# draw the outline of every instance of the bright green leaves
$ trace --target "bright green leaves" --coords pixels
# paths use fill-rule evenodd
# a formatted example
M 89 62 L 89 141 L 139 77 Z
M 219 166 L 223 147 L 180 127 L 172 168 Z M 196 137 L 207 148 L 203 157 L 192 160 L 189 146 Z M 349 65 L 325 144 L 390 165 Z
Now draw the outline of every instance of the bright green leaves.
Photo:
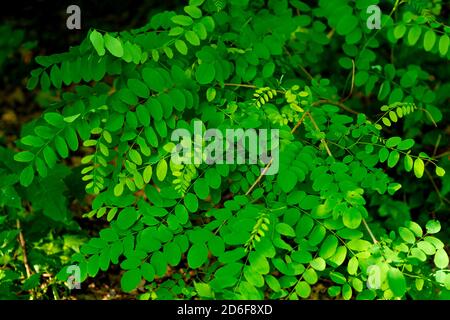
M 399 230 L 399 234 L 402 239 L 407 243 L 409 243 L 411 244 L 415 242 L 415 237 L 413 233 L 407 228 L 403 227 L 400 227 Z
M 195 269 L 200 267 L 207 261 L 208 255 L 208 250 L 207 246 L 203 243 L 197 243 L 192 245 L 192 246 L 189 250 L 187 256 L 188 264 L 190 268 Z
M 422 28 L 418 25 L 413 25 L 409 30 L 407 38 L 408 42 L 408 43 L 410 46 L 414 46 L 417 42 L 422 32 Z
M 176 24 L 186 27 L 187 26 L 189 26 L 193 24 L 193 20 L 191 17 L 183 15 L 176 15 L 171 18 L 171 21 L 175 23 Z M 190 11 L 192 12 L 191 9 Z M 198 9 L 197 7 L 196 9 Z
M 190 16 L 195 19 L 201 18 L 202 14 L 202 11 L 196 6 L 190 5 L 191 6 L 186 6 L 184 7 L 184 11 Z
M 445 56 L 447 54 L 450 43 L 450 37 L 446 34 L 445 34 L 441 36 L 439 40 L 439 53 L 443 56 Z
M 300 297 L 305 299 L 309 297 L 311 293 L 311 288 L 309 284 L 305 281 L 299 281 L 295 287 L 295 291 Z
M 388 284 L 389 282 L 389 287 L 393 293 L 395 297 L 400 297 L 404 296 L 405 293 L 407 288 L 406 287 L 406 282 L 405 278 L 403 274 L 399 269 L 395 268 L 390 268 L 387 274 Z
M 158 163 L 156 169 L 156 178 L 157 176 L 158 180 L 163 181 L 165 178 L 167 174 L 168 167 L 167 162 L 165 159 L 161 159 Z
M 149 183 L 152 177 L 153 171 L 153 169 L 151 165 L 148 165 L 144 170 L 143 175 L 143 179 L 145 183 Z
M 345 226 L 351 229 L 355 229 L 358 228 L 361 223 L 362 219 L 362 215 L 357 207 L 351 207 L 344 211 L 343 216 L 343 222 Z
M 174 44 L 177 51 L 181 53 L 183 55 L 187 55 L 188 51 L 188 48 L 186 44 L 183 40 L 179 39 L 177 40 L 176 40 Z
M 215 69 L 213 65 L 208 63 L 202 63 L 197 67 L 196 74 L 196 78 L 199 83 L 204 85 L 207 84 L 211 83 L 214 79 L 215 75 Z
M 413 166 L 415 176 L 418 178 L 422 178 L 423 174 L 425 169 L 424 162 L 421 158 L 416 158 L 414 161 L 414 168 Z
M 123 56 L 124 52 L 123 47 L 121 41 L 117 38 L 113 37 L 109 34 L 105 34 L 104 39 L 104 44 L 107 50 L 114 56 L 120 58 Z
M 90 40 L 94 48 L 97 52 L 99 56 L 103 56 L 105 53 L 105 45 L 103 37 L 98 31 L 94 30 L 93 30 L 90 35 Z
M 185 37 L 188 42 L 193 45 L 196 46 L 200 45 L 200 40 L 197 34 L 193 31 L 188 31 L 185 33 Z
M 275 228 L 276 231 L 282 235 L 290 237 L 295 237 L 295 232 L 293 228 L 289 225 L 285 223 L 278 223 Z
M 34 154 L 28 151 L 23 151 L 14 155 L 14 160 L 18 161 L 19 162 L 29 162 L 33 160 L 34 158 Z
M 323 258 L 323 259 L 327 259 L 331 257 L 335 254 L 338 247 L 338 239 L 333 235 L 328 235 L 327 237 L 322 244 L 322 245 L 319 252 L 319 256 Z
M 424 39 L 424 47 L 425 51 L 432 51 L 430 50 L 434 47 L 436 40 L 436 35 L 432 29 L 429 29 L 429 30 L 425 32 Z
M 434 262 L 437 267 L 441 269 L 445 269 L 448 267 L 449 263 L 449 258 L 447 252 L 443 249 L 438 249 L 436 252 L 434 259 Z

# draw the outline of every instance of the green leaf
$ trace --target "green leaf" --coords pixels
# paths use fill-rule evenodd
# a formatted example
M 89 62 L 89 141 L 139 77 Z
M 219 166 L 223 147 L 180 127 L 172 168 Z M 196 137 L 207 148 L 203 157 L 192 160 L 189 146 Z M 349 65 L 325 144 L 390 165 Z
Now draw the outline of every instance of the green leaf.
M 125 230 L 129 228 L 137 221 L 138 215 L 137 211 L 133 208 L 131 207 L 127 207 L 120 212 L 116 222 L 116 225 L 120 228 Z
M 120 58 L 123 56 L 124 52 L 122 44 L 120 40 L 107 34 L 105 34 L 104 39 L 106 49 L 114 56 Z
M 184 7 L 184 11 L 191 17 L 196 19 L 201 18 L 202 14 L 202 12 L 197 6 L 189 5 L 191 6 L 186 6 Z
M 425 169 L 423 160 L 420 158 L 416 158 L 416 159 L 414 162 L 414 173 L 417 178 L 422 178 L 424 172 L 424 168 Z
M 182 40 L 179 39 L 175 41 L 175 48 L 183 55 L 187 55 L 188 49 L 186 43 Z
M 196 46 L 200 45 L 200 40 L 198 36 L 195 32 L 191 31 L 187 31 L 185 34 L 185 37 L 188 42 L 193 45 Z
M 34 178 L 34 171 L 32 165 L 28 166 L 21 172 L 20 177 L 20 184 L 25 187 L 26 187 L 30 186 Z
M 137 79 L 129 79 L 127 82 L 128 87 L 133 93 L 139 97 L 144 98 L 148 98 L 150 93 L 149 90 L 149 88 L 141 81 Z
M 338 239 L 333 235 L 328 235 L 327 237 L 322 244 L 322 245 L 319 252 L 319 256 L 323 258 L 323 259 L 327 259 L 333 256 L 335 253 L 337 249 L 338 245 Z
M 397 149 L 402 151 L 411 149 L 414 146 L 415 142 L 413 139 L 405 139 L 398 144 Z
M 116 197 L 120 197 L 123 193 L 124 189 L 124 184 L 122 183 L 118 183 L 114 188 L 114 194 Z
M 438 249 L 436 252 L 434 259 L 434 262 L 437 267 L 441 269 L 445 269 L 448 267 L 449 263 L 449 258 L 445 250 L 443 249 Z
M 311 288 L 309 284 L 305 281 L 299 281 L 295 287 L 295 290 L 296 292 L 300 297 L 305 299 L 309 297 L 311 293 Z
M 357 18 L 353 15 L 348 15 L 344 17 L 341 17 L 338 24 L 337 23 L 336 32 L 340 35 L 346 35 L 348 34 L 356 28 L 359 22 Z
M 436 35 L 432 29 L 428 29 L 424 36 L 424 47 L 425 51 L 431 51 L 436 41 Z
M 445 175 L 445 171 L 442 167 L 436 166 L 435 171 L 437 176 L 442 177 Z
M 133 149 L 131 149 L 128 154 L 130 159 L 136 164 L 139 165 L 143 164 L 142 163 L 142 158 L 140 154 L 137 150 Z
M 380 161 L 381 162 L 383 163 L 384 162 L 388 159 L 389 155 L 389 150 L 386 148 L 384 147 L 380 149 L 379 152 L 378 156 Z
M 404 166 L 406 171 L 409 172 L 413 169 L 413 160 L 411 156 L 409 155 L 405 155 L 404 160 Z
M 207 89 L 206 95 L 208 102 L 210 102 L 214 100 L 216 96 L 216 92 L 215 88 L 211 87 Z
M 198 6 L 202 5 L 205 0 L 189 0 L 189 5 L 192 6 Z
M 145 280 L 149 282 L 151 282 L 154 280 L 155 276 L 155 272 L 154 267 L 150 264 L 146 262 L 142 264 L 140 270 L 141 268 L 141 273 Z
M 322 271 L 325 269 L 326 265 L 326 263 L 324 259 L 320 257 L 316 258 L 310 262 L 311 267 L 315 269 L 315 270 Z
M 388 159 L 388 167 L 393 168 L 398 162 L 400 158 L 400 155 L 398 151 L 395 150 L 391 152 Z
M 393 293 L 396 297 L 403 297 L 406 292 L 406 281 L 403 274 L 399 269 L 395 268 L 390 268 L 387 275 L 389 287 Z
M 398 24 L 394 29 L 393 33 L 395 38 L 398 39 L 402 38 L 405 33 L 407 29 L 405 25 L 403 24 Z
M 163 78 L 160 73 L 156 70 L 152 68 L 147 67 L 142 70 L 142 75 L 143 79 L 149 88 L 154 91 L 158 92 L 162 92 L 165 88 L 165 82 Z
M 190 268 L 195 269 L 199 268 L 201 266 L 207 261 L 208 257 L 208 249 L 205 243 L 197 243 L 192 245 L 188 252 L 187 257 L 188 264 Z
M 439 53 L 443 56 L 445 56 L 447 54 L 449 46 L 450 40 L 449 36 L 446 34 L 445 34 L 441 36 L 439 42 Z
M 99 56 L 103 56 L 105 53 L 105 45 L 103 37 L 98 31 L 94 30 L 93 30 L 90 35 L 90 40 L 94 48 L 97 52 Z
M 420 37 L 422 30 L 420 26 L 418 25 L 414 25 L 409 29 L 408 36 L 408 43 L 410 46 L 414 46 Z
M 210 285 L 207 283 L 202 283 L 194 281 L 194 287 L 197 292 L 198 295 L 203 298 L 214 298 L 214 292 Z
M 399 230 L 399 234 L 402 239 L 406 242 L 411 244 L 416 242 L 415 241 L 416 239 L 413 233 L 408 229 L 404 227 L 400 227 Z
M 441 225 L 439 221 L 437 220 L 431 220 L 426 223 L 426 229 L 428 234 L 433 234 L 438 233 L 441 229 Z
M 163 181 L 165 178 L 167 174 L 167 171 L 168 167 L 167 162 L 165 159 L 161 159 L 158 163 L 156 169 L 156 175 L 159 181 Z
M 124 292 L 130 292 L 135 289 L 136 289 L 139 284 L 141 281 L 141 276 L 142 278 L 141 271 L 138 269 L 127 270 L 122 276 L 121 281 L 121 286 Z
M 28 151 L 22 151 L 24 152 L 20 152 L 14 155 L 14 160 L 20 162 L 29 162 L 33 160 L 34 158 L 34 154 Z
M 192 18 L 188 16 L 182 15 L 176 15 L 171 18 L 171 21 L 175 23 L 176 24 L 183 26 L 190 26 L 193 22 Z
M 361 213 L 358 209 L 354 207 L 351 207 L 344 211 L 343 218 L 343 222 L 345 226 L 351 229 L 355 229 L 358 228 L 361 223 L 362 219 Z
M 293 237 L 295 236 L 295 232 L 293 228 L 289 225 L 285 223 L 278 223 L 275 228 L 278 233 L 285 236 Z
M 56 64 L 51 68 L 50 74 L 50 78 L 53 85 L 57 88 L 61 88 L 62 84 L 62 75 L 60 70 Z
M 389 148 L 392 148 L 398 145 L 402 142 L 402 139 L 399 137 L 393 137 L 389 138 L 386 142 L 386 146 Z
M 184 203 L 186 207 L 189 211 L 193 213 L 197 212 L 198 208 L 198 201 L 197 197 L 193 194 L 191 193 L 187 193 L 184 199 Z
M 207 63 L 203 63 L 198 66 L 196 72 L 196 77 L 197 81 L 201 84 L 207 84 L 211 83 L 214 79 L 215 75 L 215 69 L 213 65 Z
M 152 167 L 153 166 L 149 165 L 144 169 L 143 176 L 144 182 L 148 184 L 150 182 L 152 175 Z

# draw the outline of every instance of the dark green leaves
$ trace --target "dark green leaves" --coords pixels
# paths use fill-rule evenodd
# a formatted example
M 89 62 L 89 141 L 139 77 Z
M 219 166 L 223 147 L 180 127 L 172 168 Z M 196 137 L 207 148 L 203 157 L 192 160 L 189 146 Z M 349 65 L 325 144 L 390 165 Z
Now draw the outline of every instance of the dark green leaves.
M 154 69 L 152 68 L 147 68 L 149 67 L 142 69 L 142 75 L 143 79 L 148 87 L 152 90 L 158 92 L 160 92 L 164 90 L 165 84 L 164 80 L 160 73 Z
M 122 276 L 121 281 L 121 285 L 122 289 L 126 292 L 129 292 L 135 289 L 139 284 L 141 280 L 141 271 L 138 269 L 133 269 L 125 272 Z
M 211 83 L 214 79 L 215 75 L 215 70 L 213 65 L 211 64 L 204 63 L 199 65 L 196 71 L 196 77 L 197 81 L 201 84 L 207 84 Z
M 192 246 L 188 251 L 187 258 L 189 267 L 193 269 L 199 268 L 201 266 L 207 261 L 208 255 L 208 250 L 207 246 L 203 243 L 198 243 L 193 245 Z
M 118 227 L 122 229 L 127 229 L 129 228 L 137 221 L 138 215 L 137 211 L 133 208 L 125 208 L 120 212 L 116 222 Z
M 144 98 L 148 98 L 149 96 L 149 90 L 147 86 L 141 81 L 137 79 L 129 79 L 127 83 L 128 84 L 128 88 L 136 95 L 139 97 Z

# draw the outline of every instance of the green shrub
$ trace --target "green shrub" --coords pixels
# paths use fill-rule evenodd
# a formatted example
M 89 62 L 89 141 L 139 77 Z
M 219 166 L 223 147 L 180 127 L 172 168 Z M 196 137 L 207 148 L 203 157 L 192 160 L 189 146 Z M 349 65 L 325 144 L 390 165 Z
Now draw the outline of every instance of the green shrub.
M 367 7 L 379 1 L 320 0 L 314 7 L 302 1 L 215 1 L 191 0 L 181 11 L 157 13 L 143 28 L 119 32 L 90 31 L 84 42 L 64 53 L 35 59 L 40 66 L 31 73 L 27 88 L 40 87 L 57 98 L 40 117 L 24 128 L 15 159 L 26 164 L 20 175 L 20 185 L 28 187 L 37 179 L 49 177 L 62 161 L 77 151 L 83 154 L 80 179 L 86 183 L 86 192 L 94 197 L 86 218 L 106 219 L 111 225 L 89 240 L 71 260 L 80 267 L 82 280 L 107 270 L 111 264 L 119 264 L 124 271 L 120 281 L 125 292 L 144 287 L 141 299 L 201 298 L 248 299 L 294 299 L 310 297 L 314 285 L 326 281 L 328 296 L 346 299 L 439 298 L 449 297 L 450 278 L 444 242 L 434 235 L 442 228 L 435 216 L 446 222 L 442 212 L 448 211 L 449 181 L 444 172 L 450 165 L 437 154 L 448 139 L 442 135 L 439 126 L 448 111 L 443 107 L 449 98 L 448 71 L 438 67 L 448 61 L 449 28 L 440 20 L 440 3 L 434 0 L 430 7 L 388 0 L 389 13 L 382 14 L 380 31 L 366 28 Z M 277 175 L 261 175 L 264 164 L 176 165 L 171 159 L 171 132 L 179 127 L 193 132 L 194 120 L 201 120 L 207 128 L 280 129 L 280 167 Z M 59 275 L 63 279 L 68 275 L 64 268 Z M 435 212 L 431 216 L 420 210 Z

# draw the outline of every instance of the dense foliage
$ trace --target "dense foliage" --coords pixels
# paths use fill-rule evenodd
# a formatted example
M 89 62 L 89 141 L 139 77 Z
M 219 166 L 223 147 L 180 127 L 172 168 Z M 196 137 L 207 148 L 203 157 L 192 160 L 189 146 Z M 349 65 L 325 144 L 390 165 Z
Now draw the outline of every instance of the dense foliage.
M 68 279 L 67 265 L 79 265 L 82 281 L 120 264 L 122 289 L 127 293 L 139 288 L 139 299 L 201 298 L 206 299 L 287 299 L 310 298 L 319 287 L 326 287 L 326 296 L 344 299 L 448 299 L 450 295 L 449 259 L 447 254 L 450 181 L 448 153 L 448 131 L 449 69 L 444 67 L 450 58 L 448 17 L 443 14 L 442 1 L 416 1 L 338 0 L 302 1 L 191 0 L 183 9 L 153 14 L 146 26 L 128 31 L 112 32 L 91 29 L 83 42 L 65 53 L 36 57 L 39 67 L 32 71 L 26 88 L 33 90 L 38 87 L 49 95 L 43 114 L 23 127 L 17 153 L 3 148 L 0 160 L 1 213 L 0 218 L 0 263 L 11 266 L 0 274 L 0 286 L 10 293 L 20 277 L 21 262 L 11 260 L 20 249 L 14 239 L 18 236 L 22 219 L 42 234 L 50 226 L 68 235 L 76 228 L 69 205 L 75 194 L 91 208 L 83 217 L 108 222 L 99 232 L 83 244 L 69 237 L 62 244 L 46 238 L 42 241 L 57 246 L 54 254 L 62 256 L 74 249 L 70 263 L 65 258 L 45 270 L 30 270 L 21 290 L 30 290 L 45 271 L 53 275 L 57 268 L 59 281 Z M 271 164 L 175 164 L 171 158 L 171 132 L 179 127 L 194 132 L 194 120 L 201 120 L 205 128 L 280 129 L 280 168 L 276 175 L 263 175 Z M 368 7 L 378 4 L 381 8 L 381 29 L 368 29 Z M 80 163 L 73 163 L 72 155 L 82 156 Z M 79 196 L 82 183 L 86 194 Z

